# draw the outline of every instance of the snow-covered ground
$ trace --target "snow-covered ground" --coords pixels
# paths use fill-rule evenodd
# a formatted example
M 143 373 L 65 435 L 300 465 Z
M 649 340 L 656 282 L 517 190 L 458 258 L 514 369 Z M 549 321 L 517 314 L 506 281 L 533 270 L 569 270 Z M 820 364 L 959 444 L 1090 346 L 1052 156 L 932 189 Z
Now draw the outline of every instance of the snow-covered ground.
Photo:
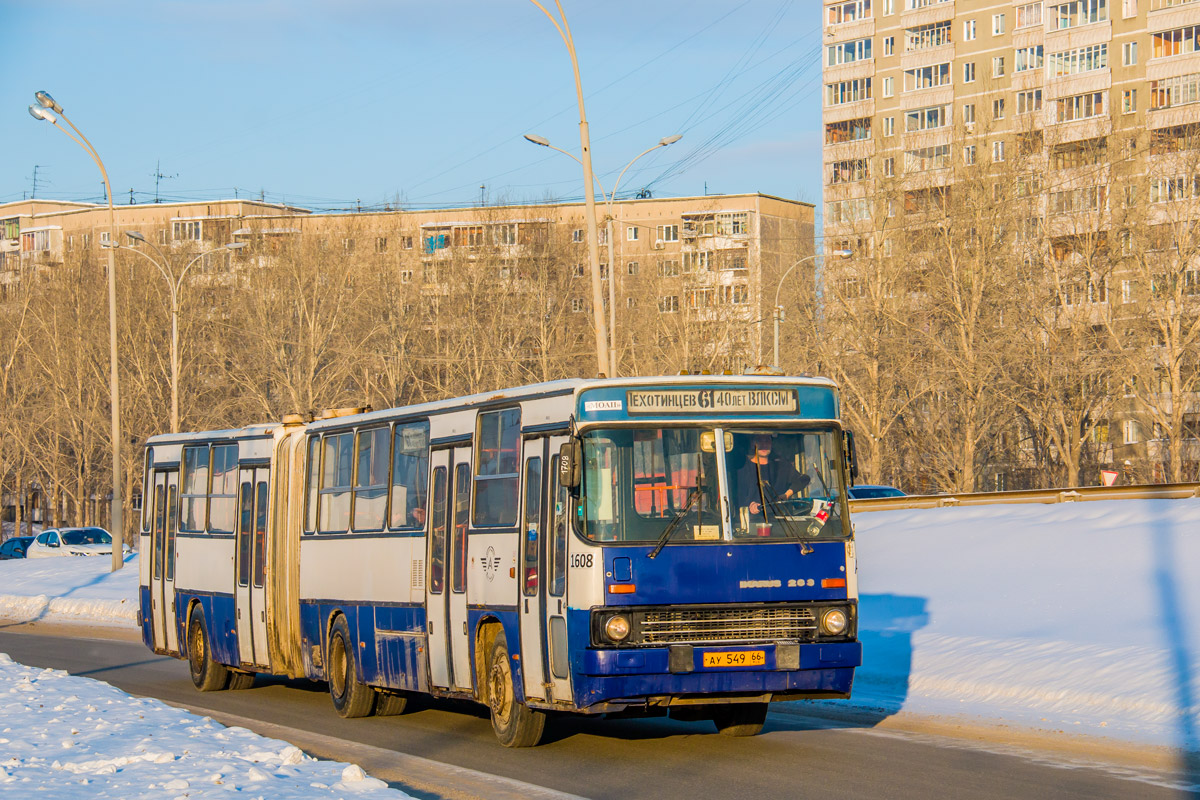
M 13 797 L 94 798 L 171 800 L 229 797 L 232 791 L 248 798 L 363 798 L 367 800 L 403 799 L 410 796 L 364 774 L 359 766 L 313 759 L 286 742 L 265 738 L 242 728 L 229 728 L 154 700 L 134 698 L 104 683 L 59 671 L 22 666 L 0 653 L 0 794 Z
M 849 707 L 881 719 L 899 713 L 1107 737 L 1200 752 L 1200 499 L 1078 502 L 1055 505 L 1004 505 L 863 513 L 855 516 L 861 601 L 860 628 L 865 663 L 857 673 L 853 700 L 819 704 L 831 710 Z M 107 557 L 0 562 L 0 618 L 135 625 L 137 561 L 111 575 Z

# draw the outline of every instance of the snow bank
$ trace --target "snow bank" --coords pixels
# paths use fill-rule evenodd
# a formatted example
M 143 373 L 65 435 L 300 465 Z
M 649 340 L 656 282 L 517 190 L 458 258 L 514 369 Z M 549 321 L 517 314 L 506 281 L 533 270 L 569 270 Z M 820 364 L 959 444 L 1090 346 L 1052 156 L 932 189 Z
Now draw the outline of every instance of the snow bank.
M 111 572 L 111 556 L 45 558 L 0 561 L 0 619 L 21 622 L 31 621 L 136 627 L 138 587 L 138 555 L 126 556 L 125 566 L 117 572 Z
M 315 760 L 285 742 L 265 738 L 241 728 L 229 728 L 150 699 L 136 699 L 104 683 L 58 671 L 23 666 L 0 653 L 0 794 L 27 797 L 40 793 L 61 800 L 76 798 L 167 798 L 227 798 L 232 793 L 245 793 L 245 797 L 306 800 L 310 798 L 362 798 L 366 800 L 401 800 L 410 796 L 366 775 L 357 765 Z

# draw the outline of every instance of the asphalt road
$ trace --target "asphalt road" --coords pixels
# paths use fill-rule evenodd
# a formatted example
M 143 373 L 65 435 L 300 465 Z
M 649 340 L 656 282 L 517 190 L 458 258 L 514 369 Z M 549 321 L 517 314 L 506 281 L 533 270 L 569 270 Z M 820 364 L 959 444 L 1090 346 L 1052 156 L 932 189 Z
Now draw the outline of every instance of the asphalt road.
M 421 797 L 520 796 L 520 787 L 480 787 L 456 766 L 589 798 L 662 798 L 744 800 L 783 798 L 1087 798 L 1200 798 L 1195 767 L 1170 774 L 1148 769 L 1131 769 L 930 735 L 914 734 L 772 712 L 762 735 L 744 740 L 716 735 L 710 723 L 685 723 L 665 719 L 631 720 L 557 719 L 550 723 L 544 745 L 528 750 L 508 750 L 497 744 L 482 706 L 423 701 L 399 717 L 344 720 L 336 716 L 323 684 L 260 677 L 251 690 L 200 694 L 192 687 L 185 662 L 153 655 L 139 643 L 5 630 L 0 624 L 0 649 L 21 663 L 56 668 L 110 683 L 133 694 L 152 697 L 257 730 L 249 720 L 263 721 L 262 734 L 291 740 L 315 755 L 360 763 L 371 773 Z

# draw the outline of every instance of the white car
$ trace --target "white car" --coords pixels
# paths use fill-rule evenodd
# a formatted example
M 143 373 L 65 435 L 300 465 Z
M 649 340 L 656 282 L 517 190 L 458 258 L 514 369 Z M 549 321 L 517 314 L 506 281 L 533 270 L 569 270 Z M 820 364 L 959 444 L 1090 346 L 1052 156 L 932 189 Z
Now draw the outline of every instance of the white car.
M 63 556 L 91 556 L 112 554 L 112 538 L 106 530 L 98 527 L 71 527 L 46 530 L 35 538 L 27 547 L 26 558 L 41 558 Z

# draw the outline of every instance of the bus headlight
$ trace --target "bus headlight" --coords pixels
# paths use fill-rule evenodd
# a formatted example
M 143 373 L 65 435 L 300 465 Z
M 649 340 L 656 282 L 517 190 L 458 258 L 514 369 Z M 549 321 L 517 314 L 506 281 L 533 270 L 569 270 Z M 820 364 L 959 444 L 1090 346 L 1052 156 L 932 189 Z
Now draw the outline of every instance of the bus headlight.
M 605 622 L 604 629 L 606 636 L 611 640 L 615 642 L 621 642 L 629 636 L 631 629 L 630 622 L 628 618 L 622 615 L 614 615 Z
M 846 631 L 848 624 L 848 615 L 844 609 L 835 607 L 827 609 L 822 613 L 820 620 L 820 626 L 823 634 L 835 636 L 840 635 Z

